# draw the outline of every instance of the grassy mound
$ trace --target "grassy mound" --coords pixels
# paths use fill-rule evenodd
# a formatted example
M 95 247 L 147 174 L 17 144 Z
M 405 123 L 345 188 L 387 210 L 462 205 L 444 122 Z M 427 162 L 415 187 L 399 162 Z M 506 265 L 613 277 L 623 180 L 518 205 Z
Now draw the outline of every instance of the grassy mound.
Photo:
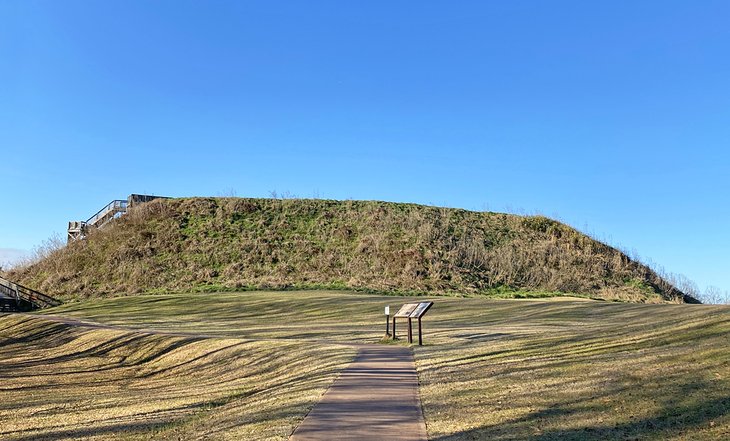
M 312 288 L 341 288 L 399 292 L 501 294 L 519 291 L 570 293 L 599 298 L 641 302 L 692 301 L 646 266 L 568 226 L 542 216 L 523 216 L 383 202 L 225 198 L 191 198 L 154 201 L 137 208 L 105 229 L 93 232 L 86 241 L 75 242 L 28 267 L 10 272 L 7 277 L 64 299 L 117 293 L 170 292 L 197 290 Z

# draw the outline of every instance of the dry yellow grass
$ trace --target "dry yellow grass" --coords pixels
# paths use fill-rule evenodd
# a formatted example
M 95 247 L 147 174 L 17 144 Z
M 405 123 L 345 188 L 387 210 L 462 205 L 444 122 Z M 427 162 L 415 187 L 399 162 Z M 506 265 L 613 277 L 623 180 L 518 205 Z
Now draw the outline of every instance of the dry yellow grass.
M 431 440 L 630 440 L 722 440 L 730 438 L 730 307 L 694 305 L 643 305 L 563 299 L 533 300 L 502 300 L 435 298 L 436 304 L 423 321 L 426 346 L 414 348 L 421 382 L 421 395 Z M 67 305 L 49 312 L 123 326 L 169 332 L 216 335 L 203 341 L 185 335 L 147 336 L 140 332 L 64 330 L 90 336 L 70 341 L 67 346 L 43 340 L 0 345 L 0 369 L 4 372 L 34 372 L 21 364 L 30 358 L 49 376 L 16 380 L 29 386 L 13 396 L 12 381 L 0 388 L 0 403 L 21 403 L 23 394 L 34 393 L 33 406 L 16 408 L 11 404 L 1 404 L 3 415 L 22 412 L 9 427 L 23 436 L 31 435 L 17 430 L 26 421 L 38 431 L 61 430 L 53 426 L 78 419 L 74 430 L 105 429 L 100 438 L 118 437 L 110 421 L 132 417 L 135 402 L 148 395 L 161 404 L 148 414 L 165 419 L 165 423 L 145 422 L 145 428 L 124 434 L 145 438 L 159 430 L 159 438 L 209 434 L 213 440 L 229 436 L 240 439 L 283 438 L 353 352 L 346 349 L 326 346 L 323 342 L 375 342 L 384 334 L 383 306 L 413 301 L 412 297 L 379 296 L 325 291 L 169 295 L 106 299 Z M 84 360 L 84 338 L 112 340 L 117 336 L 142 336 L 95 360 Z M 188 358 L 220 346 L 221 352 L 149 377 L 137 377 L 137 372 L 155 372 L 157 364 L 177 366 L 170 357 Z M 152 361 L 138 362 L 147 354 L 178 341 L 186 343 Z M 190 382 L 203 384 L 208 398 L 193 397 Z M 76 370 L 77 380 L 68 385 L 58 369 Z M 253 357 L 266 357 L 258 371 L 247 361 Z M 116 351 L 128 351 L 130 345 L 138 345 L 134 356 L 118 356 Z M 259 384 L 260 394 L 247 395 L 249 384 Z M 94 416 L 105 412 L 119 412 L 109 421 Z M 217 359 L 226 374 L 214 380 Z M 293 386 L 283 386 L 291 374 L 301 379 Z M 73 361 L 65 361 L 56 354 L 77 354 Z M 5 317 L 1 336 L 10 331 Z M 84 373 L 86 363 L 92 363 L 91 372 Z M 182 414 L 163 417 L 173 410 Z M 8 425 L 0 438 L 8 436 Z M 287 369 L 294 363 L 295 374 Z
M 354 350 L 345 347 L 287 341 L 248 341 L 239 339 L 147 334 L 108 329 L 92 329 L 50 322 L 40 318 L 8 315 L 0 317 L 0 427 L 0 440 L 73 439 L 286 439 L 342 368 L 351 360 Z
M 574 301 L 535 301 L 487 302 L 464 300 L 460 302 L 441 302 L 433 312 L 428 346 L 415 349 L 421 382 L 421 392 L 430 438 L 434 440 L 674 440 L 730 440 L 730 307 L 612 304 Z

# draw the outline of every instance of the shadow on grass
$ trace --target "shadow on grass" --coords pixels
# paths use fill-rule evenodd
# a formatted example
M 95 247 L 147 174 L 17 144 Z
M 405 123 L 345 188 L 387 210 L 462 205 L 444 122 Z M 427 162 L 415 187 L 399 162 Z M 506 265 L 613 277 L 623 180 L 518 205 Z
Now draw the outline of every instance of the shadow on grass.
M 90 428 L 84 428 L 65 430 L 58 430 L 44 433 L 41 435 L 35 434 L 31 435 L 27 435 L 11 438 L 15 441 L 29 441 L 44 440 L 48 441 L 65 440 L 79 440 L 92 437 L 107 436 L 148 432 L 153 433 L 157 430 L 163 430 L 169 427 L 170 422 L 159 422 L 155 423 L 145 422 L 140 423 L 123 423 L 100 425 Z
M 629 422 L 586 425 L 582 427 L 561 429 L 554 427 L 568 420 L 573 416 L 585 418 L 580 412 L 594 410 L 595 405 L 584 403 L 584 407 L 569 407 L 581 400 L 528 414 L 524 417 L 496 425 L 481 427 L 435 438 L 434 441 L 479 440 L 496 440 L 509 441 L 524 440 L 537 441 L 580 440 L 584 441 L 615 440 L 664 439 L 691 434 L 692 439 L 727 439 L 730 434 L 730 427 L 717 425 L 717 431 L 701 435 L 697 430 L 713 428 L 715 420 L 727 417 L 730 412 L 730 396 L 723 396 L 693 403 L 675 404 L 673 399 L 681 400 L 713 386 L 701 381 L 692 381 L 679 386 L 670 397 L 666 395 L 661 410 L 650 417 L 636 419 Z

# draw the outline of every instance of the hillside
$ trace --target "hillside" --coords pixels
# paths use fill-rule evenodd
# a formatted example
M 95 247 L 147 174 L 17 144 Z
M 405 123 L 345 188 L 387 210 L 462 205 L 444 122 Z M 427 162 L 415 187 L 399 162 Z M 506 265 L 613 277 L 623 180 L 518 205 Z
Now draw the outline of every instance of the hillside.
M 615 249 L 594 240 L 566 225 L 541 216 L 524 216 L 383 202 L 283 199 L 209 198 L 156 200 L 135 209 L 108 227 L 91 233 L 87 240 L 74 242 L 34 264 L 8 273 L 11 279 L 64 299 L 121 293 L 268 288 L 341 288 L 399 292 L 497 294 L 522 291 L 573 293 L 598 298 L 640 302 L 693 301 L 648 268 Z

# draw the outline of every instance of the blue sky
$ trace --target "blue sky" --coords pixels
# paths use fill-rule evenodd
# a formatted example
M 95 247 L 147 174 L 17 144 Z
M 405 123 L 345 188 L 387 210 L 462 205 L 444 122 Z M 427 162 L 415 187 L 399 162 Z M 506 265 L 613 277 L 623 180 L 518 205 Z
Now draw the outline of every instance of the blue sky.
M 12 250 L 28 251 L 56 232 L 64 235 L 67 220 L 85 219 L 110 200 L 136 192 L 173 196 L 224 195 L 268 197 L 272 191 L 306 197 L 403 201 L 485 210 L 550 215 L 699 283 L 730 290 L 730 177 L 730 25 L 730 3 L 723 1 L 567 1 L 434 2 L 132 1 L 116 2 L 4 0 L 0 6 L 0 154 L 4 178 L 0 201 L 0 261 L 12 259 Z

